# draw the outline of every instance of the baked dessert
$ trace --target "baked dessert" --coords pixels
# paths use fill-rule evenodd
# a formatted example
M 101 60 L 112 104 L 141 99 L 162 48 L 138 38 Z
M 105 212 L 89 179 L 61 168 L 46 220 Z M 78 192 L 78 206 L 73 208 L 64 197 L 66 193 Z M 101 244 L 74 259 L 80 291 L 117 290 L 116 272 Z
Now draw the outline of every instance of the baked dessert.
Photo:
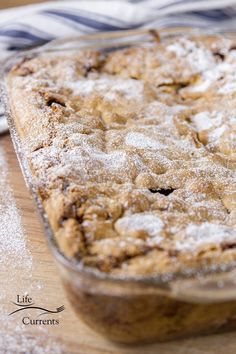
M 159 43 L 108 51 L 83 50 L 62 52 L 45 52 L 22 60 L 9 71 L 5 80 L 13 138 L 21 149 L 19 156 L 22 163 L 27 159 L 30 181 L 41 201 L 61 251 L 68 257 L 69 262 L 57 256 L 68 297 L 77 313 L 89 326 L 113 340 L 128 343 L 159 341 L 195 334 L 203 334 L 236 328 L 236 310 L 234 276 L 225 271 L 224 264 L 232 264 L 236 259 L 236 204 L 235 171 L 236 159 L 235 122 L 234 111 L 236 104 L 235 70 L 236 66 L 236 43 L 234 37 L 182 35 L 163 39 Z M 203 282 L 197 277 L 189 278 L 189 269 L 206 269 L 220 265 L 224 271 L 204 276 Z M 180 280 L 170 277 L 169 272 L 187 271 L 188 277 Z M 88 268 L 99 272 L 87 272 Z
M 11 110 L 27 157 L 37 190 L 60 248 L 65 255 L 85 265 L 116 276 L 147 276 L 228 263 L 236 260 L 236 120 L 234 112 L 236 108 L 236 44 L 233 39 L 219 36 L 182 36 L 178 38 L 169 38 L 152 45 L 118 50 L 110 52 L 83 50 L 61 54 L 47 53 L 25 60 L 13 68 L 8 75 L 7 81 Z

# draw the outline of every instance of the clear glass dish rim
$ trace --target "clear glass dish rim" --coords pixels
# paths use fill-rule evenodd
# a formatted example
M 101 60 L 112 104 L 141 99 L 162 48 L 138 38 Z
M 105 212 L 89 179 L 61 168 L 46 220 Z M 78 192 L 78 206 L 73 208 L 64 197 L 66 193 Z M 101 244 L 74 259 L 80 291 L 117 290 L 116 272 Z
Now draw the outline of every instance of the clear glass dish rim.
M 24 60 L 44 53 L 58 51 L 65 52 L 69 50 L 75 50 L 75 47 L 65 49 L 61 46 L 70 42 L 79 42 L 83 44 L 79 49 L 86 48 L 86 44 L 93 47 L 93 42 L 97 40 L 103 40 L 102 44 L 93 49 L 98 50 L 104 48 L 103 45 L 111 41 L 111 47 L 115 46 L 119 47 L 122 43 L 116 43 L 116 39 L 130 38 L 130 43 L 137 43 L 132 41 L 133 36 L 145 36 L 153 39 L 157 33 L 163 39 L 171 36 L 175 37 L 181 34 L 194 35 L 198 34 L 203 35 L 236 35 L 235 31 L 225 31 L 217 28 L 205 30 L 201 28 L 179 27 L 172 27 L 163 29 L 143 29 L 114 32 L 107 32 L 81 36 L 67 37 L 61 39 L 57 39 L 34 49 L 22 51 L 19 55 L 13 55 L 4 62 L 1 71 L 2 80 L 1 85 L 2 101 L 5 107 L 9 128 L 16 154 L 20 164 L 26 184 L 32 195 L 37 207 L 45 232 L 47 241 L 50 249 L 55 259 L 66 268 L 76 273 L 80 276 L 84 276 L 99 281 L 122 285 L 134 285 L 142 287 L 147 286 L 156 289 L 171 290 L 171 283 L 177 281 L 188 281 L 188 279 L 195 279 L 201 281 L 205 276 L 221 274 L 227 274 L 231 271 L 235 271 L 236 267 L 236 261 L 226 264 L 220 264 L 199 269 L 187 269 L 184 271 L 175 272 L 164 274 L 157 274 L 150 276 L 131 276 L 123 277 L 111 275 L 90 267 L 82 265 L 79 261 L 75 262 L 64 255 L 60 250 L 57 244 L 42 203 L 35 188 L 27 159 L 22 148 L 22 145 L 14 122 L 14 118 L 10 108 L 6 79 L 11 69 L 17 64 Z M 148 42 L 144 38 L 143 43 Z

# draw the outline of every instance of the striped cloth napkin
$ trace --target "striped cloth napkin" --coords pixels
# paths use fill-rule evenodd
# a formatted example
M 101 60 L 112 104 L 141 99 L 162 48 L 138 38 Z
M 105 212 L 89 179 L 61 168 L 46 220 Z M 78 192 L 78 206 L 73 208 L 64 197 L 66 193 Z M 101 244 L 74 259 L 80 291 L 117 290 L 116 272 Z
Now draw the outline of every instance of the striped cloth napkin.
M 213 27 L 230 30 L 236 30 L 236 0 L 112 0 L 108 1 L 104 0 L 80 0 L 76 1 L 56 1 L 4 10 L 0 11 L 0 57 L 5 58 L 16 51 L 33 45 L 47 42 L 55 38 L 74 35 L 94 33 L 100 31 L 111 31 L 140 28 L 159 28 L 181 26 L 191 26 L 204 28 Z M 0 132 L 6 129 L 6 125 L 1 118 L 1 111 L 0 113 Z

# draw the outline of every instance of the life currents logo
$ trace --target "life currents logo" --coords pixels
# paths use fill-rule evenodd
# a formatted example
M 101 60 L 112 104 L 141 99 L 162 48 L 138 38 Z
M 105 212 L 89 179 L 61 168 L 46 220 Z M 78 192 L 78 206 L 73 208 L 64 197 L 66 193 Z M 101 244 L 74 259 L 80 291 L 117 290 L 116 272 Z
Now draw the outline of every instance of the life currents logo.
M 30 325 L 59 325 L 60 321 L 57 315 L 61 312 L 65 310 L 64 305 L 58 307 L 54 309 L 49 309 L 43 306 L 34 303 L 32 298 L 28 295 L 17 295 L 16 301 L 10 302 L 16 307 L 8 316 L 12 316 L 18 313 L 22 313 L 22 323 L 27 326 Z M 47 318 L 43 318 L 47 315 Z

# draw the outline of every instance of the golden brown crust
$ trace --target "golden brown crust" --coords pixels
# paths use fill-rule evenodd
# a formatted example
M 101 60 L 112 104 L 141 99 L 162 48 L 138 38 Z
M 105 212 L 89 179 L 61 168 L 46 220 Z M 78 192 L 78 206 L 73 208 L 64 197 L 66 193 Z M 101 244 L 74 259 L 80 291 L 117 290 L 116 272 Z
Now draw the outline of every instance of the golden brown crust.
M 17 127 L 27 154 L 34 180 L 60 247 L 67 256 L 76 258 L 85 264 L 116 275 L 150 275 L 236 260 L 235 202 L 236 130 L 234 111 L 236 107 L 236 87 L 235 83 L 236 59 L 233 40 L 220 37 L 193 38 L 183 37 L 148 47 L 120 50 L 107 54 L 91 51 L 60 55 L 48 54 L 26 61 L 12 70 L 8 78 L 11 106 Z

